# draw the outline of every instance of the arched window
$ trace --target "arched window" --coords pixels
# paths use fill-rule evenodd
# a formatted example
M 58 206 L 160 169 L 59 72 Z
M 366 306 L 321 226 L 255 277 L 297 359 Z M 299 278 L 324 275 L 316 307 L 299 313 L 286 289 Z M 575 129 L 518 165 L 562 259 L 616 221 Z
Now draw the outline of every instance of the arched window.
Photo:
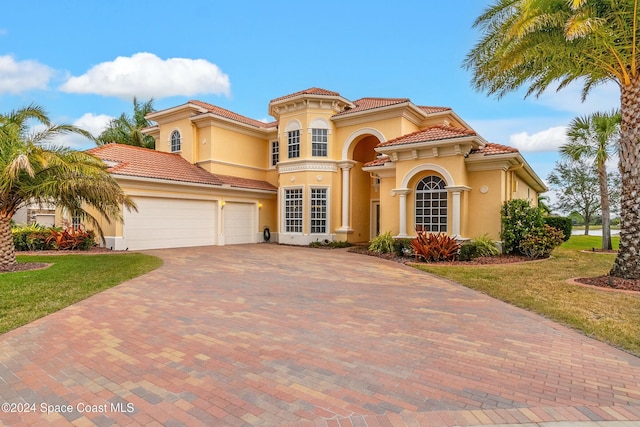
M 447 205 L 448 193 L 445 187 L 445 183 L 443 179 L 437 176 L 427 176 L 418 182 L 415 194 L 415 225 L 418 230 L 423 230 L 429 232 L 447 232 L 447 227 L 448 210 Z
M 177 152 L 181 151 L 181 136 L 179 131 L 176 130 L 171 133 L 170 142 L 171 153 L 172 152 Z
M 285 128 L 285 132 L 287 132 L 287 154 L 289 159 L 299 158 L 301 153 L 300 146 L 300 142 L 301 126 L 299 121 L 295 120 L 290 120 L 292 121 L 288 122 Z

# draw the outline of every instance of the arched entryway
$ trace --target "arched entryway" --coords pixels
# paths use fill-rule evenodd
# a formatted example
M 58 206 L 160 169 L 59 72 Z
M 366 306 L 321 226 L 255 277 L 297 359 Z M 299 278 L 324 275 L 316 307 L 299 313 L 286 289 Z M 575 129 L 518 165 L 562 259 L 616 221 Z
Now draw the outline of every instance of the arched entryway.
M 377 230 L 374 225 L 377 221 L 378 210 L 375 209 L 375 203 L 380 201 L 379 187 L 369 173 L 362 170 L 364 164 L 373 160 L 378 156 L 375 147 L 385 139 L 380 132 L 372 129 L 357 132 L 346 142 L 343 152 L 343 161 L 341 165 L 343 172 L 343 231 L 347 233 L 347 240 L 351 242 L 360 242 L 367 241 L 374 237 Z

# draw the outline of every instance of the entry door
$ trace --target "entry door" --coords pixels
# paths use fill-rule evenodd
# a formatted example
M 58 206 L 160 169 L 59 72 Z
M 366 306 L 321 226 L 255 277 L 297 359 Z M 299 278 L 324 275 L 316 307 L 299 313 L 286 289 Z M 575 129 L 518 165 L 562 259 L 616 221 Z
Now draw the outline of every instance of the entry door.
M 371 212 L 371 233 L 370 240 L 376 237 L 380 234 L 380 201 L 372 201 Z

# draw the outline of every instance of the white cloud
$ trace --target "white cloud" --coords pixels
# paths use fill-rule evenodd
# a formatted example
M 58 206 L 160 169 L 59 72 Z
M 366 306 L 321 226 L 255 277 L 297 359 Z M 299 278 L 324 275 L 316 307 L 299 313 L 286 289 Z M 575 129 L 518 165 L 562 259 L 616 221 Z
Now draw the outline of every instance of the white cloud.
M 69 78 L 60 88 L 63 92 L 76 93 L 88 93 L 129 99 L 135 96 L 142 98 L 160 98 L 174 96 L 189 96 L 208 93 L 230 96 L 230 83 L 228 75 L 224 74 L 218 66 L 203 59 L 171 58 L 164 60 L 151 53 L 137 53 L 130 57 L 119 57 L 112 61 L 100 63 L 89 70 L 83 75 Z
M 558 151 L 559 147 L 567 142 L 566 132 L 567 128 L 564 126 L 556 126 L 534 133 L 522 132 L 511 135 L 509 139 L 510 145 L 518 149 L 522 152 L 537 152 Z
M 30 60 L 18 61 L 9 55 L 0 56 L 0 94 L 5 93 L 16 94 L 33 89 L 46 89 L 48 83 L 53 74 L 53 70 L 49 67 L 38 62 Z
M 86 113 L 81 117 L 73 122 L 73 126 L 74 125 L 85 130 L 89 132 L 96 137 L 100 135 L 106 127 L 107 125 L 114 117 L 107 115 L 102 114 L 96 115 L 92 113 Z
M 87 113 L 70 123 L 73 125 L 91 133 L 92 135 L 97 137 L 104 130 L 106 126 L 113 117 L 102 114 Z M 69 134 L 59 135 L 46 142 L 55 146 L 62 146 L 77 150 L 83 150 L 95 147 L 95 142 L 79 134 L 71 133 Z M 30 130 L 35 133 L 44 130 L 46 126 L 38 124 Z M 57 122 L 55 124 L 61 124 Z

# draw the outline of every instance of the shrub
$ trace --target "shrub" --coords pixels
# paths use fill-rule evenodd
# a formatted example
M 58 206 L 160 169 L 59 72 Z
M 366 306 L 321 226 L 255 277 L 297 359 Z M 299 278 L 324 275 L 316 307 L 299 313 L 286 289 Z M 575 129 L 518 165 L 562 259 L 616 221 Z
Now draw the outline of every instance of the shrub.
M 497 256 L 501 254 L 496 246 L 494 241 L 486 234 L 485 235 L 472 239 L 471 241 L 462 245 L 459 254 L 459 259 L 463 261 L 470 261 L 476 258 L 481 257 Z
M 446 234 L 438 233 L 429 233 L 418 229 L 416 238 L 410 241 L 416 257 L 421 257 L 426 261 L 454 261 L 460 249 L 460 244 L 454 239 Z
M 19 251 L 25 251 L 46 250 L 51 247 L 47 244 L 47 239 L 50 235 L 50 229 L 38 224 L 34 224 L 29 226 L 17 227 L 12 228 L 12 233 L 15 249 Z
M 411 245 L 411 240 L 413 239 L 407 238 L 399 238 L 394 240 L 394 250 L 396 255 L 400 257 L 411 256 L 415 255 L 413 249 Z
M 564 234 L 564 241 L 568 241 L 572 234 L 572 219 L 567 217 L 553 216 L 544 217 L 544 223 L 549 226 L 558 229 L 562 230 Z
M 504 203 L 501 210 L 502 218 L 502 228 L 501 237 L 505 253 L 512 254 L 517 254 L 522 253 L 520 249 L 520 243 L 527 234 L 534 229 L 543 227 L 544 221 L 542 213 L 540 209 L 530 205 L 529 201 L 521 199 L 514 199 Z
M 76 227 L 78 228 L 66 227 L 62 230 L 50 229 L 50 235 L 47 239 L 47 243 L 52 245 L 54 249 L 63 250 L 87 250 L 94 246 L 95 246 L 95 235 L 92 230 L 88 231 L 81 226 Z
M 544 258 L 548 257 L 555 248 L 562 244 L 564 240 L 564 235 L 563 231 L 545 224 L 543 227 L 539 227 L 532 230 L 521 240 L 519 247 L 521 252 L 531 259 Z
M 352 244 L 346 241 L 321 241 L 317 240 L 315 241 L 310 243 L 309 246 L 313 248 L 343 248 L 350 247 L 353 245 Z
M 394 239 L 391 234 L 391 232 L 386 232 L 379 235 L 372 240 L 369 245 L 368 250 L 373 252 L 380 253 L 388 253 L 394 251 Z
M 12 234 L 15 248 L 19 251 L 60 250 L 87 250 L 96 245 L 95 234 L 93 231 L 87 231 L 82 228 L 75 230 L 69 227 L 64 228 L 46 227 L 36 224 L 23 227 L 16 227 L 12 229 Z

